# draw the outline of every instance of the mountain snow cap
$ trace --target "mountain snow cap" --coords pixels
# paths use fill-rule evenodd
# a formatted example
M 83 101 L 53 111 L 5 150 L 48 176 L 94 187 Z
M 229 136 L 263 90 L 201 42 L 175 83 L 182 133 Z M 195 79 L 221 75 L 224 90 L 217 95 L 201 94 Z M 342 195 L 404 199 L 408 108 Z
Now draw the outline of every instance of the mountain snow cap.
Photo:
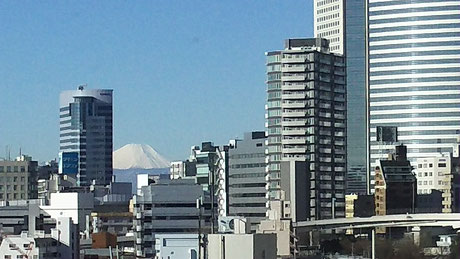
M 170 166 L 170 162 L 162 156 L 155 150 L 151 146 L 144 144 L 127 144 L 114 152 L 113 157 L 113 169 L 143 169 L 162 168 L 166 168 Z

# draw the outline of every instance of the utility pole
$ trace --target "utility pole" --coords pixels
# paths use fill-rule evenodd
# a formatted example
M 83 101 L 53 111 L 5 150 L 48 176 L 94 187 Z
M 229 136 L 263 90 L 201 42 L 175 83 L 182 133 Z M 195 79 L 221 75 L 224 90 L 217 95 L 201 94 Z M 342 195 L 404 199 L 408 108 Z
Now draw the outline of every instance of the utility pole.
M 376 259 L 375 246 L 375 228 L 372 228 L 372 242 L 371 240 L 372 244 L 372 250 L 371 248 L 372 252 L 371 250 L 372 255 L 372 259 Z
M 200 196 L 200 198 L 196 200 L 196 205 L 199 211 L 198 224 L 198 240 L 199 252 L 198 250 L 199 255 L 198 258 L 201 259 L 202 259 L 202 248 L 204 248 L 204 246 L 202 240 L 202 228 L 201 224 L 202 218 L 202 196 Z

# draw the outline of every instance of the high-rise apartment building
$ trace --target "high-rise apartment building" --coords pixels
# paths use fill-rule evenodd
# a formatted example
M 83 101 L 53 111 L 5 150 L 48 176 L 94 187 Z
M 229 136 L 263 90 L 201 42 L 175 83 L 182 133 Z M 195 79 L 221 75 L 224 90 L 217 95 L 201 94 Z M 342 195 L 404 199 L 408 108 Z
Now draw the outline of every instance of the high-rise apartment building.
M 367 127 L 368 118 L 366 73 L 367 69 L 366 63 L 367 41 L 366 35 L 367 31 L 366 0 L 314 0 L 314 36 L 318 38 L 324 38 L 330 41 L 330 51 L 336 53 L 342 54 L 346 57 L 347 85 L 347 178 L 347 193 L 365 194 L 367 191 L 368 166 Z
M 79 185 L 83 186 L 92 184 L 93 180 L 98 185 L 106 185 L 110 183 L 113 172 L 112 162 L 113 142 L 113 122 L 112 99 L 112 90 L 100 89 L 88 90 L 81 86 L 78 90 L 72 91 L 65 91 L 61 93 L 60 98 L 60 173 L 72 175 L 76 177 Z
M 265 171 L 266 166 L 265 157 L 265 141 L 266 139 L 265 132 L 250 132 L 244 134 L 244 139 L 240 140 L 236 140 L 234 146 L 229 149 L 228 183 L 229 203 L 229 216 L 241 216 L 250 220 L 251 228 L 255 232 L 260 221 L 266 218 L 267 207 Z
M 36 199 L 38 197 L 37 178 L 37 171 L 38 165 L 37 161 L 32 161 L 32 157 L 22 155 L 13 161 L 0 161 L 0 201 Z
M 286 39 L 285 50 L 267 52 L 267 90 L 268 96 L 266 108 L 267 125 L 268 185 L 268 195 L 270 200 L 278 200 L 283 199 L 290 202 L 291 210 L 291 217 L 295 220 L 308 220 L 344 217 L 345 201 L 346 151 L 346 113 L 345 64 L 344 59 L 341 55 L 330 53 L 327 40 L 318 39 Z
M 439 1 L 435 0 L 417 1 L 402 0 L 398 1 L 369 0 L 369 97 L 370 119 L 370 155 L 372 168 L 376 165 L 375 161 L 391 151 L 393 146 L 376 142 L 376 126 L 398 126 L 398 141 L 408 147 L 408 159 L 413 163 L 418 158 L 434 157 L 441 153 L 449 152 L 457 156 L 460 132 L 460 0 Z

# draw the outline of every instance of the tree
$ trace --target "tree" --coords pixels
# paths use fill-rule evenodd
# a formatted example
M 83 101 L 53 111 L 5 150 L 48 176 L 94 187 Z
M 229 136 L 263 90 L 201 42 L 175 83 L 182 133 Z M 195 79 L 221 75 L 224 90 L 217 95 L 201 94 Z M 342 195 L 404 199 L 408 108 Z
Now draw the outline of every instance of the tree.
M 394 259 L 418 259 L 423 258 L 423 251 L 418 246 L 413 243 L 413 240 L 409 239 L 405 239 L 405 240 L 400 241 L 395 244 L 395 254 Z

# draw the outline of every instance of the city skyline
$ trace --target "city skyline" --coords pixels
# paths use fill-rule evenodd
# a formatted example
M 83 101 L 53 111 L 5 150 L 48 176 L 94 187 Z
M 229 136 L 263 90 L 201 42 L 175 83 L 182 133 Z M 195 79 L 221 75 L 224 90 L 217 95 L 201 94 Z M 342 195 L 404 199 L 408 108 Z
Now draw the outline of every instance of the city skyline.
M 243 5 L 233 2 L 192 4 L 175 2 L 166 4 L 137 3 L 111 4 L 100 2 L 91 6 L 81 3 L 70 5 L 48 3 L 24 6 L 17 3 L 2 3 L 0 27 L 6 36 L 1 39 L 4 47 L 0 53 L 0 74 L 3 79 L 0 98 L 1 120 L 8 121 L 9 128 L 0 127 L 0 157 L 4 157 L 6 144 L 11 146 L 11 157 L 15 157 L 20 150 L 42 162 L 58 157 L 59 145 L 59 115 L 56 111 L 59 106 L 59 92 L 66 90 L 72 90 L 82 84 L 88 84 L 87 89 L 114 89 L 114 150 L 128 143 L 149 144 L 171 161 L 187 157 L 190 146 L 209 140 L 222 144 L 249 131 L 264 130 L 265 79 L 265 50 L 278 48 L 280 39 L 296 37 L 311 37 L 313 33 L 311 12 L 313 4 L 307 1 L 260 1 Z M 208 120 L 211 109 L 219 123 Z M 189 127 L 195 121 L 203 122 Z M 283 19 L 288 14 L 292 19 Z

